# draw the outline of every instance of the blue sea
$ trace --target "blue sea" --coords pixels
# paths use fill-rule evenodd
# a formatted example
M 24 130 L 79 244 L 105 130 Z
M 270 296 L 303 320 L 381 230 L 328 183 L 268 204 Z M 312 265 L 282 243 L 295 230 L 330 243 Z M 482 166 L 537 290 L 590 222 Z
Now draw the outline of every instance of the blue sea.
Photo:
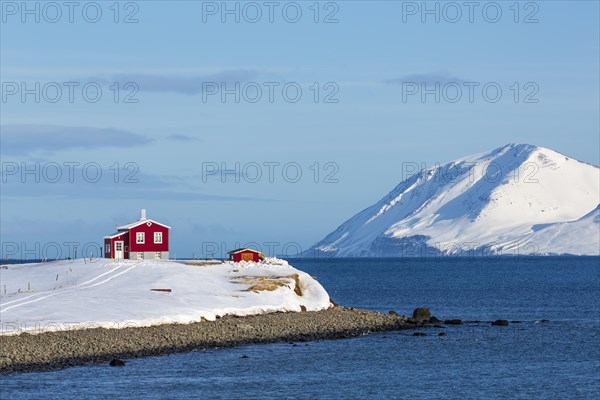
M 1 376 L 1 399 L 96 399 L 119 398 L 144 399 L 396 399 L 596 399 L 600 394 L 600 257 L 533 257 L 529 258 L 467 259 L 368 259 L 290 260 L 291 264 L 316 276 L 337 303 L 348 306 L 410 314 L 415 307 L 426 306 L 440 319 L 459 318 L 467 322 L 463 325 L 423 330 L 429 336 L 413 337 L 411 331 L 379 333 L 350 339 L 299 343 L 282 343 L 198 351 L 189 353 L 129 360 L 125 368 L 112 368 L 105 365 L 78 367 L 52 372 Z M 508 327 L 489 326 L 495 318 L 512 321 Z M 447 336 L 438 336 L 439 331 L 445 331 Z

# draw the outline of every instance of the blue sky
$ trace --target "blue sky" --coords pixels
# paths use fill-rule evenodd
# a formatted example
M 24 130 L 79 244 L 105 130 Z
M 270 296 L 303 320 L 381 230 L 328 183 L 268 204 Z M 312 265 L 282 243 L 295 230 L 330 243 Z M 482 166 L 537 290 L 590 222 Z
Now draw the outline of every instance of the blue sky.
M 356 212 L 375 202 L 402 180 L 404 163 L 432 165 L 515 142 L 541 145 L 594 165 L 600 164 L 598 2 L 583 1 L 512 2 L 478 2 L 470 22 L 465 2 L 428 2 L 426 6 L 440 14 L 423 14 L 422 2 L 362 1 L 318 2 L 274 2 L 273 23 L 264 2 L 227 2 L 227 7 L 240 10 L 239 15 L 223 13 L 222 2 L 176 1 L 120 2 L 117 17 L 113 2 L 78 2 L 70 23 L 68 9 L 59 5 L 62 18 L 44 2 L 26 2 L 34 14 L 26 14 L 20 2 L 2 2 L 1 47 L 1 147 L 3 174 L 0 230 L 5 257 L 7 242 L 36 253 L 36 243 L 98 242 L 118 225 L 136 219 L 140 208 L 146 208 L 150 217 L 173 226 L 171 254 L 189 256 L 215 244 L 224 249 L 253 242 L 271 248 L 309 247 Z M 410 88 L 434 88 L 439 82 L 439 103 L 434 95 L 409 94 Z M 482 87 L 501 88 L 502 96 L 484 95 Z M 466 83 L 474 83 L 473 101 L 469 101 Z M 463 92 L 459 100 L 452 103 L 457 85 Z M 235 170 L 238 163 L 239 175 L 223 172 L 222 168 Z M 257 8 L 263 17 L 252 23 Z M 97 8 L 103 14 L 92 24 Z M 293 24 L 297 9 L 303 13 Z M 231 91 L 222 98 L 222 87 Z

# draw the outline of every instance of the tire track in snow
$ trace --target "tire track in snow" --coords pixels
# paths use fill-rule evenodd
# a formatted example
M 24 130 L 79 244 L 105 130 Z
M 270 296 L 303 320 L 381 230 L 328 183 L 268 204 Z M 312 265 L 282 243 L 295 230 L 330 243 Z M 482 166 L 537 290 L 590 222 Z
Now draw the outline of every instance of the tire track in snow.
M 21 302 L 32 297 L 35 297 L 50 293 L 56 292 L 55 288 L 54 290 L 50 290 L 32 294 L 28 296 L 10 301 L 2 303 L 2 306 L 6 306 L 10 304 L 12 304 L 16 302 Z M 118 266 L 114 268 L 95 277 L 85 282 L 80 283 L 72 287 L 76 288 L 94 281 L 106 275 L 111 273 L 120 268 L 120 266 Z
M 42 300 L 62 294 L 66 294 L 76 292 L 82 290 L 88 289 L 97 286 L 102 285 L 110 281 L 118 276 L 122 275 L 128 272 L 137 267 L 137 264 L 116 274 L 110 276 L 106 279 L 88 286 L 83 287 L 81 286 L 97 280 L 98 279 L 122 267 L 116 267 L 87 281 L 74 286 L 74 287 L 69 289 L 57 291 L 49 291 L 37 294 L 48 294 L 45 296 L 41 297 L 28 301 L 21 301 L 27 299 L 31 297 L 31 296 L 21 299 L 19 299 L 20 303 L 0 309 L 0 313 L 6 312 L 6 311 L 23 306 L 27 304 L 35 303 Z M 12 304 L 13 303 L 18 300 L 13 300 Z
M 45 291 L 33 294 L 26 297 L 13 300 L 8 302 L 5 302 L 1 305 L 5 306 L 16 302 L 20 302 L 29 298 L 38 296 L 50 293 L 56 292 L 56 290 L 48 290 L 50 291 Z M 120 268 L 122 266 L 118 266 L 114 268 L 95 277 L 85 282 L 80 283 L 74 286 L 73 287 L 72 289 L 83 286 L 84 285 L 94 281 L 106 275 L 111 273 Z

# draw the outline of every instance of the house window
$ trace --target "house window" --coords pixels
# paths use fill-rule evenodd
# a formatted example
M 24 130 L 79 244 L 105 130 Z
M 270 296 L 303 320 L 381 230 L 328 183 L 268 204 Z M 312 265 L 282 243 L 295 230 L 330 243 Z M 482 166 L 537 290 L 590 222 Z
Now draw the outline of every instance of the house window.
M 123 244 L 123 243 L 119 241 L 120 242 L 115 242 L 115 251 L 122 251 L 123 247 L 122 248 Z
M 139 244 L 144 244 L 145 240 L 145 236 L 144 232 L 140 232 L 136 233 L 136 243 Z
M 155 232 L 154 235 L 154 243 L 157 244 L 162 244 L 162 232 Z
M 144 253 L 142 252 L 137 252 L 137 259 L 140 260 L 144 259 Z
M 161 252 L 155 252 L 155 259 L 161 259 Z

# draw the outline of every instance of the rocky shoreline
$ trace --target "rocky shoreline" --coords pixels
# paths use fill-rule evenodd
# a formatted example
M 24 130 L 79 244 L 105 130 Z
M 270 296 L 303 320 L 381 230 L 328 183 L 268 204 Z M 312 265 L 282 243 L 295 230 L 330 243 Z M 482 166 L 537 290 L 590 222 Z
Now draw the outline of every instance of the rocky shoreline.
M 95 363 L 107 363 L 115 359 L 123 359 L 191 351 L 201 349 L 228 347 L 251 344 L 285 341 L 305 341 L 354 337 L 370 333 L 415 328 L 422 324 L 393 313 L 385 314 L 377 312 L 343 307 L 314 312 L 281 312 L 244 317 L 226 316 L 213 322 L 201 322 L 189 324 L 174 324 L 118 329 L 101 328 L 30 334 L 25 333 L 13 336 L 0 336 L 0 374 L 19 372 L 45 371 Z

